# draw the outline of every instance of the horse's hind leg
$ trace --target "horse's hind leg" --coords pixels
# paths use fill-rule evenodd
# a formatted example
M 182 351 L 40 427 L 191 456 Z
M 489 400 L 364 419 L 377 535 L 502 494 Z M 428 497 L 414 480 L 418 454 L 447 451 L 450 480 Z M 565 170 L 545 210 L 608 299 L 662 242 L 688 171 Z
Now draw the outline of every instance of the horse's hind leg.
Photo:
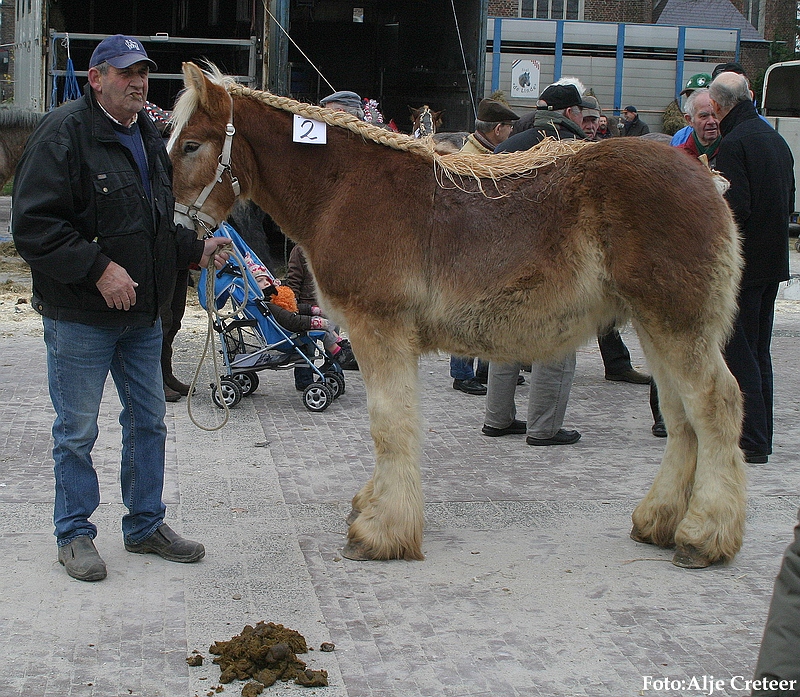
M 738 384 L 727 368 L 720 352 L 715 352 L 697 376 L 695 387 L 684 399 L 687 414 L 693 425 L 698 439 L 697 462 L 694 483 L 687 512 L 675 532 L 676 551 L 673 561 L 676 565 L 691 568 L 701 568 L 715 562 L 731 560 L 741 547 L 744 531 L 746 495 L 746 479 L 743 455 L 739 446 L 742 417 L 742 399 Z
M 675 532 L 687 509 L 695 472 L 697 452 L 697 438 L 684 410 L 681 400 L 670 381 L 663 377 L 657 380 L 659 395 L 659 405 L 668 429 L 668 437 L 661 466 L 649 491 L 632 515 L 633 525 L 630 537 L 639 542 L 651 543 L 663 547 L 672 547 L 675 542 Z M 650 366 L 656 376 L 659 372 L 652 362 Z
M 720 350 L 713 345 L 701 351 L 682 351 L 673 346 L 664 351 L 654 351 L 653 345 L 644 338 L 642 342 L 658 382 L 663 411 L 669 435 L 662 466 L 650 491 L 634 512 L 632 537 L 637 540 L 677 548 L 673 561 L 676 565 L 693 568 L 701 568 L 718 561 L 731 559 L 741 547 L 745 512 L 745 479 L 742 455 L 738 445 L 741 425 L 741 398 L 738 385 L 725 364 Z
M 422 559 L 423 506 L 419 464 L 421 444 L 421 434 L 418 403 L 418 355 L 408 347 L 408 338 L 397 327 L 378 332 L 374 326 L 363 330 L 351 322 L 350 337 L 367 390 L 370 426 L 376 454 L 376 463 L 372 478 L 354 497 L 347 543 L 343 551 L 345 557 L 358 560 L 385 559 Z

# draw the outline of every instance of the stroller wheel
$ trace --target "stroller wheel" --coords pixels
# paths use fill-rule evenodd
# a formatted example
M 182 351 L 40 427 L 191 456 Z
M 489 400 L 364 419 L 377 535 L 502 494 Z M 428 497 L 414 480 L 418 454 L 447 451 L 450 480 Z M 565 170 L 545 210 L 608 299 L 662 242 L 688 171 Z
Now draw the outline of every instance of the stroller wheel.
M 346 388 L 345 384 L 344 375 L 332 371 L 324 373 L 325 381 L 328 386 L 332 391 L 334 400 L 339 398 L 344 393 Z
M 320 412 L 325 410 L 332 402 L 334 398 L 332 391 L 328 385 L 321 382 L 316 382 L 307 386 L 304 391 L 302 397 L 305 407 L 312 412 Z
M 220 381 L 221 388 L 218 392 L 216 385 L 212 385 L 212 399 L 216 406 L 223 409 L 225 404 L 229 409 L 235 406 L 241 401 L 243 394 L 242 389 L 234 377 L 227 376 L 223 376 Z
M 248 371 L 248 372 L 236 374 L 232 377 L 238 384 L 241 389 L 243 397 L 248 396 L 254 392 L 255 392 L 259 385 L 259 379 L 257 373 L 254 371 Z

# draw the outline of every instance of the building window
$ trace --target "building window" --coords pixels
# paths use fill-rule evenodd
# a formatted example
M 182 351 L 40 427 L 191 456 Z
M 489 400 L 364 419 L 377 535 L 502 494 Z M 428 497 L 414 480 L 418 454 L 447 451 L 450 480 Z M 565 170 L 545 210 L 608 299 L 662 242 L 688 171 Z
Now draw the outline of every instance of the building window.
M 566 19 L 575 20 L 582 19 L 583 4 L 583 0 L 519 0 L 518 9 L 518 16 L 522 17 L 544 19 Z
M 744 0 L 743 5 L 742 13 L 751 25 L 756 29 L 760 31 L 762 29 L 759 25 L 759 22 L 762 15 L 761 9 L 761 5 L 764 0 Z

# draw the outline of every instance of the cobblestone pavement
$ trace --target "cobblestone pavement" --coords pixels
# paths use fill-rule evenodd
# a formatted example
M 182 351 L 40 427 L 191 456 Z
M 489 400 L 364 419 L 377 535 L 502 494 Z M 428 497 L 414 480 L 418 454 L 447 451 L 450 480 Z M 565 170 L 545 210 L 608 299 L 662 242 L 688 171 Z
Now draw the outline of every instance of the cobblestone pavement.
M 742 551 L 730 565 L 690 572 L 670 565 L 671 552 L 634 543 L 628 536 L 631 512 L 653 480 L 665 442 L 651 436 L 646 387 L 605 381 L 596 343 L 582 349 L 566 422 L 584 435 L 573 447 L 530 448 L 522 436 L 488 439 L 480 434 L 484 399 L 452 390 L 446 356 L 429 356 L 421 362 L 425 440 L 422 468 L 426 503 L 425 562 L 356 563 L 340 557 L 350 499 L 372 472 L 372 460 L 363 384 L 358 373 L 347 372 L 347 392 L 322 414 L 305 410 L 289 373 L 261 373 L 261 387 L 232 411 L 229 424 L 219 432 L 200 431 L 189 421 L 185 401 L 168 405 L 167 521 L 207 545 L 207 557 L 196 565 L 182 565 L 124 552 L 120 531 L 117 404 L 111 383 L 101 410 L 101 435 L 94 452 L 102 491 L 97 544 L 109 567 L 108 579 L 93 585 L 69 579 L 57 562 L 51 521 L 52 467 L 49 450 L 52 413 L 47 395 L 43 344 L 38 336 L 0 335 L 0 537 L 2 604 L 0 615 L 0 653 L 6 661 L 0 696 L 72 697 L 191 697 L 215 694 L 220 670 L 209 662 L 208 646 L 260 620 L 281 623 L 304 634 L 311 646 L 334 641 L 334 653 L 311 652 L 303 660 L 329 672 L 331 686 L 303 693 L 334 697 L 449 697 L 702 695 L 704 675 L 725 681 L 721 695 L 745 695 L 743 681 L 752 674 L 774 579 L 800 503 L 798 408 L 800 329 L 799 301 L 781 300 L 775 329 L 776 421 L 775 453 L 768 464 L 750 468 L 747 531 Z M 201 330 L 179 333 L 176 359 L 179 375 L 188 379 L 201 350 Z M 222 416 L 209 402 L 205 375 L 193 410 L 197 419 L 209 424 Z M 686 689 L 645 689 L 645 675 L 686 681 Z M 645 368 L 636 337 L 629 330 L 623 333 L 638 366 Z M 202 667 L 188 668 L 185 658 L 195 649 L 208 658 Z M 528 386 L 518 388 L 518 405 L 524 410 Z M 263 695 L 302 688 L 278 684 Z M 231 684 L 221 694 L 240 694 L 240 684 Z

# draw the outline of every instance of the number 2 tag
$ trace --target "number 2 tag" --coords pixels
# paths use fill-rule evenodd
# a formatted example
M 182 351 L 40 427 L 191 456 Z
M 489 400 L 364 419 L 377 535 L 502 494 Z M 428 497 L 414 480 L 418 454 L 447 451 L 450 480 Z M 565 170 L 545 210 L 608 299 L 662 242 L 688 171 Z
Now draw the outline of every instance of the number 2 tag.
M 320 144 L 326 144 L 326 124 L 294 113 L 293 130 L 293 142 L 322 145 Z

